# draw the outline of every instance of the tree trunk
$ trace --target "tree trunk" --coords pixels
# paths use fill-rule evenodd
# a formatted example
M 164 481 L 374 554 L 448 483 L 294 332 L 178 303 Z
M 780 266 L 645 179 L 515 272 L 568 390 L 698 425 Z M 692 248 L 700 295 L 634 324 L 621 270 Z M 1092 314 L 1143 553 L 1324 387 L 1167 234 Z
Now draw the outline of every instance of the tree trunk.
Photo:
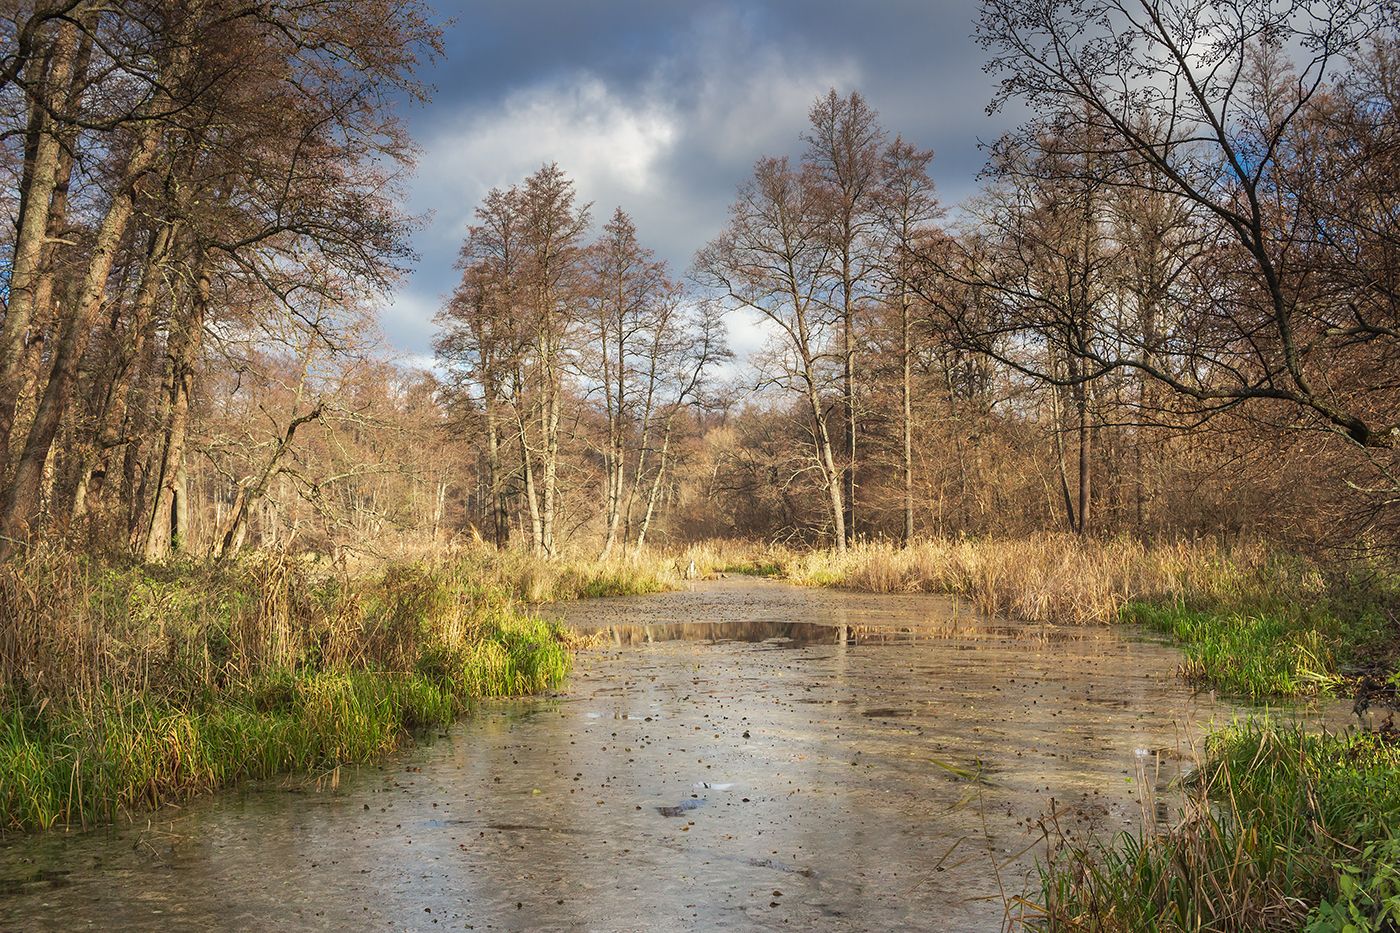
M 211 286 L 211 275 L 207 259 L 201 257 L 197 263 L 198 275 L 188 316 L 178 331 L 171 335 L 171 345 L 168 350 L 171 368 L 166 423 L 162 432 L 163 443 L 156 472 L 155 497 L 150 525 L 143 549 L 146 560 L 158 560 L 182 545 L 175 533 L 181 530 L 175 517 L 183 499 L 181 486 L 184 452 L 187 437 L 194 370 L 200 351 Z
M 663 483 L 671 434 L 671 423 L 668 419 L 663 435 L 663 442 L 659 455 L 658 468 L 648 493 L 646 509 L 640 524 L 639 531 L 636 542 L 636 548 L 639 552 L 644 547 L 646 538 Z
M 853 286 L 851 275 L 849 251 L 842 256 L 843 294 L 843 381 L 846 430 L 847 462 L 845 466 L 845 491 L 847 519 L 844 523 L 844 541 L 849 544 L 854 540 L 856 525 L 856 495 L 857 441 L 858 427 L 856 393 L 856 354 Z
M 538 494 L 535 481 L 533 459 L 530 453 L 527 437 L 527 422 L 522 412 L 518 417 L 519 440 L 522 470 L 522 476 L 532 534 L 531 540 L 533 551 L 537 554 L 544 554 L 544 549 L 542 521 Z
M 1080 535 L 1088 535 L 1091 525 L 1091 499 L 1092 470 L 1091 453 L 1093 431 L 1089 411 L 1087 386 L 1079 385 L 1077 395 L 1079 448 L 1078 453 L 1078 496 L 1077 509 L 1078 515 L 1077 530 Z
M 656 405 L 656 395 L 660 347 L 657 342 L 653 342 L 648 369 L 647 384 L 641 416 L 641 426 L 637 458 L 623 508 L 625 527 L 624 538 L 630 538 L 635 504 L 644 479 Z M 674 416 L 674 410 L 665 420 L 666 432 L 670 430 L 671 420 Z
M 159 292 L 160 276 L 170 246 L 171 226 L 163 223 L 152 235 L 137 293 L 130 312 L 125 346 L 117 345 L 109 354 L 95 387 L 102 395 L 90 436 L 82 446 L 78 471 L 78 490 L 72 505 L 72 516 L 76 519 L 85 513 L 93 473 L 120 443 L 130 401 L 132 376 L 144 353 L 154 309 Z
M 58 28 L 41 94 L 47 99 L 33 103 L 37 133 L 22 192 L 22 204 L 10 270 L 8 303 L 0 334 L 0 478 L 8 468 L 10 441 L 23 381 L 26 339 L 36 307 L 36 294 L 41 276 L 51 208 L 60 177 L 60 165 L 63 155 L 59 129 L 44 111 L 59 104 L 60 96 L 68 93 L 77 56 L 77 24 L 65 21 Z
M 51 369 L 13 479 L 0 506 L 0 559 L 7 557 L 18 543 L 28 539 L 38 505 L 44 465 L 62 419 L 70 403 L 80 361 L 86 349 L 96 317 L 101 310 L 107 282 L 118 249 L 135 207 L 136 185 L 154 160 L 162 134 L 159 123 L 146 123 L 127 162 L 123 185 L 115 194 L 94 239 L 91 258 L 79 294 L 76 308 L 63 322 Z
M 914 500 L 913 481 L 911 363 L 912 346 L 909 297 L 906 289 L 901 288 L 900 301 L 901 341 L 902 464 L 903 494 L 903 518 L 902 543 L 906 548 L 912 543 L 914 532 Z
M 620 413 L 613 410 L 609 399 L 608 424 L 608 448 L 606 457 L 607 482 L 605 512 L 606 535 L 601 554 L 601 559 L 607 559 L 615 547 L 621 522 L 625 455 L 621 436 Z
M 551 348 L 548 360 L 544 365 L 543 372 L 547 384 L 544 404 L 542 408 L 542 475 L 543 488 L 541 498 L 541 547 L 545 556 L 553 557 L 555 553 L 555 538 L 554 534 L 557 487 L 557 470 L 561 401 L 556 366 Z
M 822 412 L 821 401 L 808 366 L 807 393 L 813 416 L 813 430 L 819 464 L 827 487 L 834 530 L 833 535 L 835 548 L 839 552 L 845 552 L 847 545 L 843 491 L 842 472 L 836 465 L 830 435 Z
M 1060 396 L 1062 389 L 1056 386 L 1051 389 L 1053 423 L 1059 484 L 1069 530 L 1077 532 L 1079 528 L 1075 499 L 1071 492 L 1065 458 L 1064 429 Z
M 494 401 L 489 394 L 485 403 L 487 427 L 487 451 L 488 479 L 493 535 L 493 542 L 497 548 L 507 546 L 510 529 L 501 459 L 499 414 Z

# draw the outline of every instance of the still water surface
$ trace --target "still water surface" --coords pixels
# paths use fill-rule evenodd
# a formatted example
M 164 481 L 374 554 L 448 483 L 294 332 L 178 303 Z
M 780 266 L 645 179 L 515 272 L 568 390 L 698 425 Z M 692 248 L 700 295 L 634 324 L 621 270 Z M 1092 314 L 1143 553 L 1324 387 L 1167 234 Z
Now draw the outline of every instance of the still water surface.
M 1144 794 L 1165 787 L 1207 722 L 1230 717 L 1230 707 L 1191 691 L 1173 676 L 1180 656 L 1166 645 L 1106 628 L 1051 627 L 982 619 L 941 596 L 881 596 L 799 588 L 748 579 L 700 583 L 688 592 L 574 603 L 549 611 L 594 639 L 561 694 L 485 705 L 477 716 L 377 767 L 341 772 L 335 787 L 299 779 L 232 791 L 112 829 L 0 841 L 0 930 L 141 929 L 686 930 L 690 929 L 997 930 L 1043 851 L 1035 821 L 1053 806 L 1066 811 L 1065 824 L 1111 830 L 1141 826 Z

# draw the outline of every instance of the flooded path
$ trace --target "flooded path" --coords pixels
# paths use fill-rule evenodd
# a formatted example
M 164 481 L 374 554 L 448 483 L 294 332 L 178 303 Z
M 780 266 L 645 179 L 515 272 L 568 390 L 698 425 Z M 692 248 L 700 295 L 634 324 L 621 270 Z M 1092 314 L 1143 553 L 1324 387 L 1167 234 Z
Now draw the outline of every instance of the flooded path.
M 1105 628 L 1059 628 L 982 620 L 941 597 L 865 595 L 746 580 L 700 583 L 691 592 L 575 603 L 550 611 L 594 640 L 557 696 L 488 704 L 478 716 L 380 766 L 342 773 L 335 789 L 294 781 L 230 792 L 111 830 L 14 838 L 0 842 L 0 930 L 145 929 L 683 930 L 687 929 L 996 930 L 1002 925 L 1003 896 L 1021 892 L 1039 849 L 1034 823 L 1054 802 L 1106 830 L 1131 827 L 1140 821 L 1139 789 L 1174 774 L 1176 758 L 1211 717 L 1228 718 L 1231 710 L 1175 680 L 1176 651 Z

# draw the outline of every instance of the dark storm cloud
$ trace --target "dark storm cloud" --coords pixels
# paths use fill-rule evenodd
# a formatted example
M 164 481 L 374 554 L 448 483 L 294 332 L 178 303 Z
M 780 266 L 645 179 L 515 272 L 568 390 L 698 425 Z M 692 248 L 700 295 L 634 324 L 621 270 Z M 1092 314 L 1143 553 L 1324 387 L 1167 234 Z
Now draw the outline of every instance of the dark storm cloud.
M 977 142 L 992 139 L 1006 127 L 1006 118 L 985 116 L 993 85 L 981 70 L 982 50 L 971 40 L 977 1 L 855 3 L 836 0 L 679 3 L 488 0 L 438 5 L 443 20 L 454 19 L 446 34 L 446 55 L 424 75 L 438 89 L 431 104 L 408 115 L 424 154 L 411 190 L 411 209 L 433 212 L 432 222 L 414 241 L 423 261 L 384 316 L 384 329 L 394 347 L 415 358 L 430 354 L 431 316 L 455 281 L 452 262 L 476 202 L 489 187 L 518 181 L 544 161 L 556 161 L 575 178 L 582 199 L 594 202 L 595 218 L 605 218 L 618 204 L 633 215 L 645 240 L 679 272 L 722 225 L 735 188 L 762 154 L 799 154 L 809 103 L 829 87 L 860 90 L 880 112 L 885 127 L 937 152 L 933 172 L 945 202 L 958 201 L 972 190 L 983 159 Z

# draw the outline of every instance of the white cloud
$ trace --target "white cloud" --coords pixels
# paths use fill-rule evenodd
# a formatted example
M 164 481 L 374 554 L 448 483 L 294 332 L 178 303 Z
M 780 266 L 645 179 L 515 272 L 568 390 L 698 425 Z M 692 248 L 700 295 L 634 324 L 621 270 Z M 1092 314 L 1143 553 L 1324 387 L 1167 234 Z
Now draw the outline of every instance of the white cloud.
M 440 305 L 440 296 L 421 294 L 416 288 L 401 288 L 391 297 L 387 307 L 380 313 L 381 326 L 391 346 L 401 355 L 413 358 L 430 357 L 434 329 L 432 320 Z
M 687 55 L 664 62 L 657 70 L 657 83 L 668 85 L 687 112 L 688 137 L 720 161 L 749 165 L 762 155 L 784 152 L 792 148 L 814 98 L 832 87 L 853 88 L 861 75 L 854 59 L 819 56 L 799 44 L 777 45 L 760 36 L 760 27 L 742 15 L 734 12 L 708 17 L 696 25 L 695 40 Z
M 683 273 L 693 252 L 715 235 L 725 220 L 725 205 L 759 156 L 794 151 L 811 101 L 829 87 L 854 88 L 860 73 L 852 60 L 817 56 L 797 44 L 781 48 L 767 40 L 759 24 L 733 13 L 697 18 L 691 38 L 681 50 L 657 60 L 648 78 L 630 88 L 614 86 L 587 69 L 513 90 L 491 105 L 453 114 L 421 136 L 422 154 L 412 189 L 412 211 L 433 213 L 431 223 L 414 242 L 423 259 L 418 272 L 400 288 L 383 317 L 383 327 L 393 345 L 414 355 L 430 352 L 431 318 L 455 280 L 452 264 L 475 208 L 490 188 L 518 183 L 545 162 L 557 162 L 575 181 L 581 202 L 595 202 L 595 221 L 603 221 L 617 205 L 634 216 L 641 238 Z
M 595 76 L 582 72 L 571 80 L 537 85 L 512 93 L 489 111 L 467 115 L 427 139 L 414 186 L 416 206 L 436 211 L 429 236 L 459 244 L 476 205 L 490 188 L 514 184 L 547 162 L 559 162 L 587 199 L 602 192 L 635 201 L 645 196 L 657 182 L 656 163 L 671 146 L 677 134 L 675 116 L 647 103 L 623 100 Z

